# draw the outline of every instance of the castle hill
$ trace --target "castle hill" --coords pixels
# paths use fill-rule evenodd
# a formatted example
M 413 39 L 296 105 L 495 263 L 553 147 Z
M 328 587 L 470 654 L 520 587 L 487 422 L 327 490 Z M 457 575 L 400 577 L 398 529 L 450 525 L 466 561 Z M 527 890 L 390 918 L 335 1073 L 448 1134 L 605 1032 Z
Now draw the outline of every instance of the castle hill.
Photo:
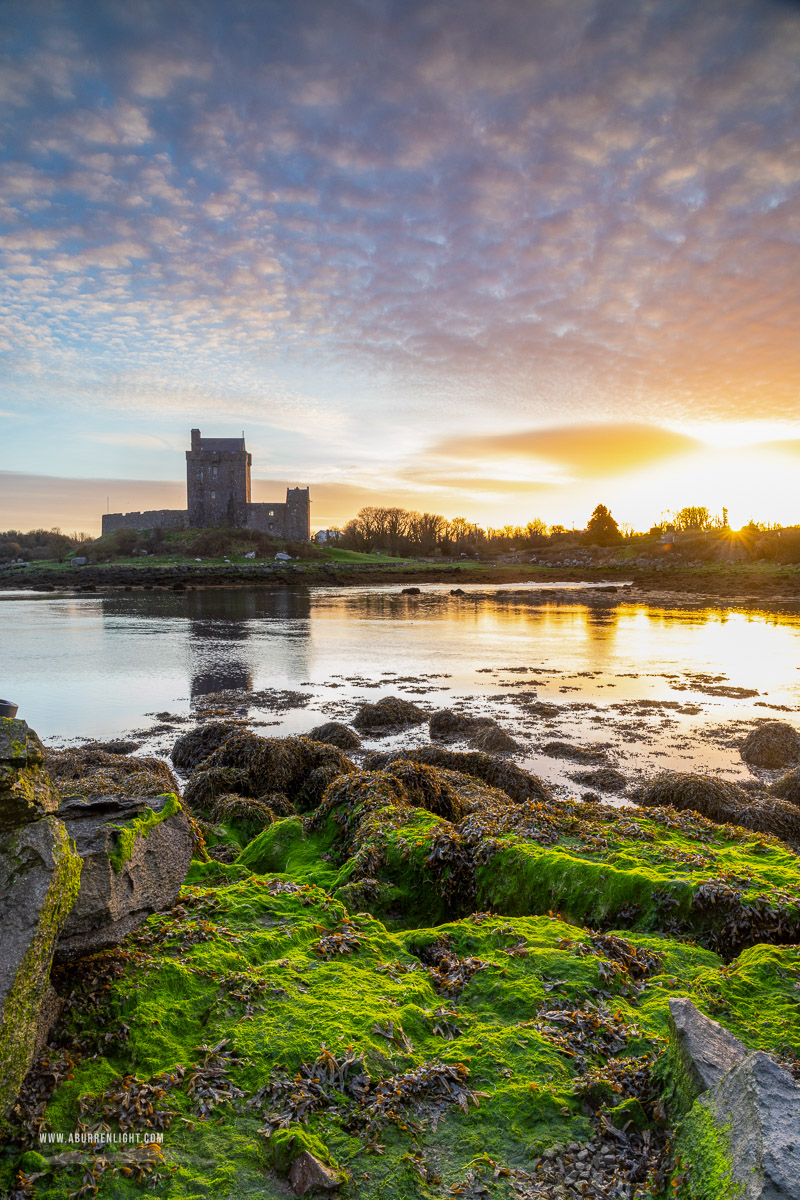
M 0 8 L 5 138 L 0 183 L 0 1200 L 800 1200 L 800 408 L 798 404 L 799 6 L 776 1 L 691 4 L 668 0 L 322 2 L 13 0 Z

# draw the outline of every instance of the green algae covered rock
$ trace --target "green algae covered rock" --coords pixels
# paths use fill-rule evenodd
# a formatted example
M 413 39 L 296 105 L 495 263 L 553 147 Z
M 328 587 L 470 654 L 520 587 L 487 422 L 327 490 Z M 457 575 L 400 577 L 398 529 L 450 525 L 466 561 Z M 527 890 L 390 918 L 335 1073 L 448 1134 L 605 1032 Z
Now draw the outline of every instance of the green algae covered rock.
M 316 877 L 344 900 L 383 918 L 407 922 L 447 920 L 480 908 L 517 916 L 557 911 L 591 925 L 612 924 L 695 937 L 730 957 L 751 944 L 800 940 L 800 864 L 795 853 L 777 839 L 673 809 L 617 809 L 589 802 L 511 803 L 507 794 L 452 771 L 422 770 L 418 759 L 392 761 L 386 769 L 342 777 L 328 788 L 323 803 L 306 822 L 280 822 L 263 833 L 241 857 L 250 870 L 290 871 L 307 882 Z
M 36 1044 L 39 1012 L 49 986 L 49 974 L 56 941 L 78 894 L 81 868 L 81 861 L 72 846 L 63 823 L 50 814 L 3 835 L 0 841 L 0 927 L 2 931 L 2 952 L 0 962 L 0 1118 L 6 1115 L 14 1100 L 31 1062 Z
M 189 822 L 177 797 L 171 793 L 156 799 L 109 796 L 65 801 L 58 811 L 83 863 L 80 894 L 62 930 L 56 950 L 56 961 L 67 961 L 114 945 L 152 913 L 173 904 L 186 876 L 193 851 Z
M 351 914 L 324 889 L 283 876 L 233 877 L 215 886 L 187 885 L 175 910 L 154 916 L 125 941 L 123 960 L 92 960 L 84 983 L 72 984 L 69 1022 L 61 1034 L 76 1056 L 71 1079 L 58 1083 L 44 1111 L 44 1130 L 70 1130 L 79 1118 L 144 1132 L 155 1118 L 163 1139 L 166 1194 L 175 1200 L 203 1195 L 273 1199 L 302 1152 L 346 1176 L 349 1192 L 366 1200 L 406 1200 L 425 1195 L 447 1195 L 483 1178 L 479 1165 L 487 1154 L 498 1197 L 514 1197 L 513 1184 L 533 1185 L 538 1157 L 551 1150 L 567 1162 L 620 1117 L 626 1129 L 624 1144 L 609 1133 L 595 1178 L 604 1185 L 617 1184 L 621 1170 L 666 1142 L 656 1067 L 664 1055 L 670 996 L 687 995 L 702 1009 L 725 1004 L 727 1025 L 752 1049 L 800 1051 L 800 1026 L 784 1020 L 785 1005 L 797 1005 L 798 949 L 769 947 L 769 990 L 758 1020 L 732 985 L 741 963 L 726 968 L 713 952 L 665 937 L 617 931 L 603 935 L 551 916 L 509 918 L 482 912 L 441 926 L 393 932 L 365 913 Z M 37 1183 L 37 1200 L 54 1200 L 79 1187 L 85 1167 L 61 1168 Z M 97 1181 L 101 1200 L 130 1194 L 106 1166 Z M 93 1051 L 99 1021 L 103 1032 L 101 1059 Z M 113 1163 L 123 1153 L 113 1146 L 104 1151 Z M 641 1113 L 651 1129 L 640 1133 Z
M 1 717 L 0 722 L 0 831 L 13 829 L 27 822 L 39 820 L 45 813 L 55 811 L 58 804 L 58 794 L 43 766 L 45 751 L 38 737 L 23 720 Z

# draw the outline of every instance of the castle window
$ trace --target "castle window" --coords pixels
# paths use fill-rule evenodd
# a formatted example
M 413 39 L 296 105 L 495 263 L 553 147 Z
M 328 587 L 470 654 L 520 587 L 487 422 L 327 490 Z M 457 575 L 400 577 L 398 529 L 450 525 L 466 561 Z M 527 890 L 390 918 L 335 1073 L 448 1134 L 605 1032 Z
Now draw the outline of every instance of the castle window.
M 273 530 L 274 529 L 274 525 L 271 521 L 268 526 L 269 530 Z
M 214 500 L 216 499 L 216 492 L 212 490 L 211 493 L 211 499 Z
M 218 475 L 218 468 L 215 464 L 212 468 L 212 475 L 214 479 L 216 479 Z
M 274 512 L 273 510 L 269 510 L 268 515 L 270 517 L 274 517 Z

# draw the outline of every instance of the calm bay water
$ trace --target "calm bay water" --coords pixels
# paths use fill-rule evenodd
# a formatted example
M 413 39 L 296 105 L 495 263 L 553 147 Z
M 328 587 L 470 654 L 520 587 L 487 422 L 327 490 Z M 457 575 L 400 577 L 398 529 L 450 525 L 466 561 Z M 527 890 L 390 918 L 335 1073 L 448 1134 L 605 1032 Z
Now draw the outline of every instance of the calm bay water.
M 565 766 L 537 754 L 541 741 L 566 736 L 585 744 L 612 740 L 615 754 L 637 768 L 656 755 L 662 766 L 715 767 L 734 777 L 746 772 L 723 729 L 769 716 L 796 721 L 800 703 L 800 618 L 716 611 L 670 611 L 629 603 L 601 607 L 530 598 L 518 589 L 467 588 L 466 596 L 450 596 L 448 586 L 429 585 L 417 598 L 401 595 L 398 587 L 212 590 L 181 593 L 144 592 L 101 595 L 0 594 L 0 694 L 20 704 L 20 713 L 45 738 L 57 744 L 76 737 L 104 738 L 157 725 L 156 712 L 188 717 L 209 693 L 235 690 L 246 707 L 248 694 L 257 693 L 250 712 L 273 732 L 301 732 L 331 716 L 349 720 L 360 702 L 395 693 L 434 707 L 454 706 L 492 714 L 522 742 L 524 760 L 557 781 Z M 294 691 L 310 697 L 306 706 L 277 710 L 270 704 L 269 689 Z M 427 740 L 425 725 L 405 736 L 405 742 Z M 546 718 L 530 707 L 542 702 L 556 706 Z M 755 696 L 724 695 L 730 687 L 755 691 Z

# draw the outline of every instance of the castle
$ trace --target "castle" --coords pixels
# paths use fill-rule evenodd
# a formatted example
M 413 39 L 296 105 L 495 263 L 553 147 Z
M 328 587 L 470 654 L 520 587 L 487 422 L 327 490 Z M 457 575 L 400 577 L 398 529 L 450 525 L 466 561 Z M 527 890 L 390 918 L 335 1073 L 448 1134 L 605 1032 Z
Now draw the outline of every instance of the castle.
M 155 529 L 174 530 L 220 526 L 253 530 L 296 541 L 308 541 L 310 537 L 310 500 L 308 488 L 288 488 L 285 503 L 251 503 L 251 476 L 252 455 L 247 451 L 244 438 L 202 438 L 198 428 L 191 431 L 191 448 L 186 452 L 187 468 L 187 509 L 104 514 L 102 518 L 102 534 L 123 528 L 141 531 Z

